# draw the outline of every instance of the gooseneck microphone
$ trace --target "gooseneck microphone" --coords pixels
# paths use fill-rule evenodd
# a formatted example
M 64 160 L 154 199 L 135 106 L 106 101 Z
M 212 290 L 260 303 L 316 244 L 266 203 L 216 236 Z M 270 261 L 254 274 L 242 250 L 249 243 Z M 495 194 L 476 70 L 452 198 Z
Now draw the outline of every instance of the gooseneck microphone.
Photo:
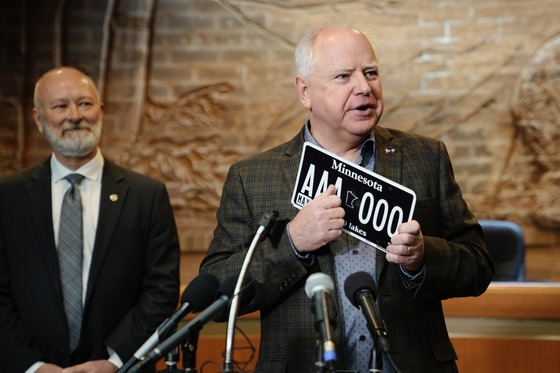
M 233 351 L 235 327 L 236 319 L 239 307 L 240 300 L 238 295 L 240 294 L 254 251 L 257 246 L 266 236 L 271 229 L 278 216 L 278 211 L 272 210 L 264 213 L 259 222 L 259 226 L 250 246 L 245 255 L 235 286 L 232 298 L 231 305 L 229 312 L 226 334 L 226 344 L 223 371 L 225 373 L 229 373 L 233 372 Z
M 318 272 L 310 275 L 307 279 L 305 285 L 305 291 L 307 295 L 311 300 L 314 325 L 319 334 L 322 352 L 322 362 L 326 367 L 328 372 L 334 372 L 337 359 L 336 353 L 336 349 L 334 341 L 334 329 L 336 325 L 336 310 L 332 296 L 334 289 L 334 283 L 331 277 L 324 273 Z
M 376 285 L 371 275 L 366 272 L 361 271 L 352 274 L 345 280 L 344 289 L 346 296 L 353 305 L 361 310 L 366 320 L 368 329 L 375 341 L 375 345 L 385 354 L 397 373 L 400 372 L 395 365 L 391 355 L 389 342 L 385 325 L 378 312 L 375 304 L 376 294 Z M 373 363 L 381 362 L 381 355 L 374 351 Z M 372 371 L 381 371 L 374 369 Z
M 164 321 L 145 343 L 136 351 L 129 361 L 120 368 L 118 372 L 127 372 L 127 370 L 139 361 L 161 341 L 177 328 L 178 323 L 190 312 L 200 312 L 210 305 L 215 299 L 215 293 L 219 286 L 219 281 L 215 276 L 206 273 L 198 276 L 193 279 L 185 289 L 181 297 L 181 304 L 172 316 Z

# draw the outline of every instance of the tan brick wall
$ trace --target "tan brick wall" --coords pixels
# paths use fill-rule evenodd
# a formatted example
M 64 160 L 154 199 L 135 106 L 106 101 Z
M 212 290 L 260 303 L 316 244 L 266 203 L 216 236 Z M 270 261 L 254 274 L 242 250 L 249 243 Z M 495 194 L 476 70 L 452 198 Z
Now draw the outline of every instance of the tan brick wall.
M 107 11 L 105 1 L 68 2 L 61 26 L 64 36 L 60 51 L 56 53 L 55 0 L 25 9 L 13 4 L 9 14 L 27 19 L 25 33 L 17 22 L 7 22 L 6 12 L 2 11 L 2 34 L 9 35 L 13 43 L 1 44 L 2 76 L 18 83 L 15 89 L 0 88 L 3 117 L 0 132 L 0 175 L 44 158 L 49 150 L 36 133 L 29 116 L 31 85 L 39 74 L 58 60 L 88 68 L 103 83 L 107 111 L 103 142 L 104 153 L 122 163 L 165 180 L 171 191 L 185 250 L 205 250 L 211 238 L 215 210 L 225 173 L 232 162 L 291 138 L 306 118 L 293 89 L 293 47 L 308 25 L 333 14 L 349 15 L 374 40 L 380 56 L 386 108 L 380 125 L 417 132 L 443 140 L 450 151 L 457 179 L 468 202 L 479 218 L 511 217 L 523 224 L 530 244 L 560 246 L 559 227 L 540 227 L 534 211 L 536 194 L 526 184 L 514 186 L 525 199 L 512 216 L 508 200 L 500 202 L 511 167 L 511 159 L 526 165 L 536 162 L 531 152 L 512 158 L 516 127 L 509 105 L 519 74 L 546 40 L 560 33 L 560 3 L 556 0 L 475 0 L 453 1 L 429 0 L 353 2 L 275 1 L 266 2 L 191 0 L 165 0 L 141 2 L 116 1 L 115 9 Z M 103 28 L 108 11 L 112 19 L 111 28 Z M 558 178 L 549 175 L 549 185 L 558 186 Z M 25 52 L 18 47 L 25 39 Z M 7 64 L 12 59 L 23 64 Z M 558 200 L 551 205 L 560 209 Z

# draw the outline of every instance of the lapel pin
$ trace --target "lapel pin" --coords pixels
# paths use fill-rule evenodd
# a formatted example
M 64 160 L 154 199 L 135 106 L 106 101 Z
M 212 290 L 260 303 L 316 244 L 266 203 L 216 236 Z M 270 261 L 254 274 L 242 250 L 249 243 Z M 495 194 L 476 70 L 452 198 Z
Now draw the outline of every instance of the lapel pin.
M 115 202 L 118 200 L 118 195 L 116 194 L 111 194 L 109 197 L 110 201 Z
M 395 148 L 393 147 L 389 147 L 385 148 L 385 153 L 395 153 Z

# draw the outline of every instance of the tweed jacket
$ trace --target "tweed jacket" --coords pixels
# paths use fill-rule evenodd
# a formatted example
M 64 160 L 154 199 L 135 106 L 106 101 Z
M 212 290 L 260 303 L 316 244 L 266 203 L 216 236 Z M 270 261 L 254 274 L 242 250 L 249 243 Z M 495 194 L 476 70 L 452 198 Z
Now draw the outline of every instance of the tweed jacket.
M 456 355 L 446 330 L 441 301 L 451 297 L 477 296 L 485 291 L 493 276 L 493 265 L 484 243 L 481 228 L 466 204 L 454 177 L 446 146 L 440 141 L 396 130 L 376 127 L 374 131 L 376 146 L 375 172 L 414 190 L 418 198 L 413 218 L 420 222 L 425 242 L 425 272 L 421 283 L 411 283 L 401 272 L 398 265 L 387 262 L 384 255 L 377 255 L 376 264 L 377 301 L 381 316 L 386 323 L 393 359 L 402 372 L 456 372 Z M 333 258 L 327 245 L 315 253 L 315 264 L 311 266 L 297 259 L 293 251 L 283 225 L 279 223 L 254 252 L 248 276 L 256 283 L 256 295 L 253 302 L 241 312 L 260 310 L 261 326 L 261 342 L 256 371 L 262 373 L 315 373 L 317 335 L 312 323 L 310 301 L 303 288 L 309 273 L 323 271 L 336 281 Z M 280 222 L 292 219 L 299 211 L 290 204 L 301 156 L 304 136 L 302 131 L 290 141 L 268 151 L 241 161 L 231 167 L 224 185 L 221 203 L 217 215 L 218 223 L 207 255 L 201 264 L 201 272 L 211 272 L 223 280 L 237 276 L 262 213 L 272 209 L 278 211 Z M 336 346 L 345 342 L 339 327 L 336 331 Z M 345 295 L 337 294 L 335 285 L 335 302 Z
M 108 359 L 107 346 L 111 346 L 124 362 L 146 341 L 162 321 L 173 312 L 178 302 L 179 284 L 179 247 L 176 227 L 167 192 L 163 183 L 122 168 L 107 160 L 103 168 L 99 215 L 83 312 L 81 343 L 71 356 L 68 350 L 68 331 L 62 298 L 52 220 L 50 159 L 41 164 L 14 174 L 0 181 L 0 372 L 23 372 L 38 360 L 65 367 L 91 360 Z

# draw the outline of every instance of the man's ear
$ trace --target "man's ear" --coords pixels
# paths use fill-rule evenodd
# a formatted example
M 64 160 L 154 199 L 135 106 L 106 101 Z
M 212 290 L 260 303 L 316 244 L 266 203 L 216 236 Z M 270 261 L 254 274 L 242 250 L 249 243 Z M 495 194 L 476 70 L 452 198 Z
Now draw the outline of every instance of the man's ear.
M 35 108 L 33 108 L 32 112 L 35 123 L 38 130 L 41 134 L 44 132 L 41 120 L 39 111 Z
M 311 109 L 310 94 L 309 86 L 307 80 L 298 75 L 295 79 L 295 85 L 299 100 L 306 109 Z

